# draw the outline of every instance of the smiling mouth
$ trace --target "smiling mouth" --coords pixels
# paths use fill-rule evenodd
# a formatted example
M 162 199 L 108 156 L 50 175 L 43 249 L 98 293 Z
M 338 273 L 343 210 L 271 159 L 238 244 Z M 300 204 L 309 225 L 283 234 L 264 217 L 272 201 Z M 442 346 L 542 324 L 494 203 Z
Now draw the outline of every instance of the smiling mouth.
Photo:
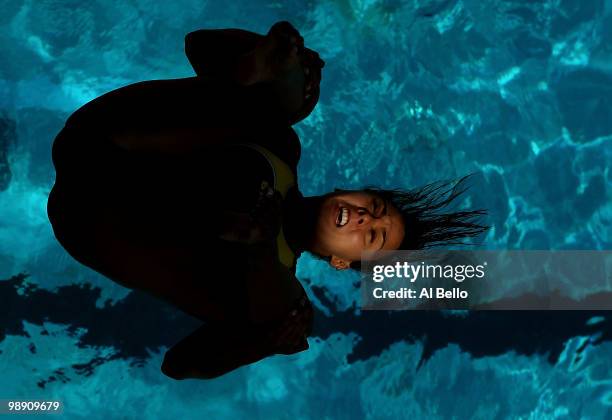
M 350 213 L 348 208 L 344 207 L 340 207 L 338 211 L 337 217 L 336 220 L 336 225 L 337 227 L 341 227 L 345 226 L 348 222 Z

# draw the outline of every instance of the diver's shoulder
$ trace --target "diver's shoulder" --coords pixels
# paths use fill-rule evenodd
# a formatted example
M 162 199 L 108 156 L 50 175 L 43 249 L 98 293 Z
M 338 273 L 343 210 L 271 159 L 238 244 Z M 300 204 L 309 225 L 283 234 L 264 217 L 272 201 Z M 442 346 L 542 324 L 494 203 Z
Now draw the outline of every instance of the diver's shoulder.
M 253 141 L 268 149 L 288 164 L 294 174 L 297 168 L 298 163 L 301 156 L 301 146 L 299 138 L 296 132 L 290 127 L 275 127 L 273 128 L 269 128 L 252 137 Z

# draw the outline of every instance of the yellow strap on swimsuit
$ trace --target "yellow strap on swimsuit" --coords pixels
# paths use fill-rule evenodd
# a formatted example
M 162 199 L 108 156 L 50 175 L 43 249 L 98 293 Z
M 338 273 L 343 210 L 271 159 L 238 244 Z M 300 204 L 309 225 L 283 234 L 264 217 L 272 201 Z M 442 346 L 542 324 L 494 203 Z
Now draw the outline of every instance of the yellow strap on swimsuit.
M 260 152 L 269 162 L 273 170 L 274 178 L 274 189 L 278 191 L 284 199 L 288 190 L 295 185 L 295 176 L 287 164 L 276 155 L 267 149 L 259 145 L 251 143 L 244 143 L 245 146 L 248 146 Z M 291 269 L 295 263 L 295 255 L 290 248 L 286 240 L 281 226 L 277 239 L 278 257 L 282 264 Z

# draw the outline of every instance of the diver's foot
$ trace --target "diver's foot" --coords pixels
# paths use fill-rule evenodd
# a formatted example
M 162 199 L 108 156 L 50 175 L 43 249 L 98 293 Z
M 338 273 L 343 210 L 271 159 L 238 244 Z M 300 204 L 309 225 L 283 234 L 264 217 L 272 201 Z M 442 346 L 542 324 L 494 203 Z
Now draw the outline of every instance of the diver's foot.
M 237 66 L 235 77 L 238 83 L 246 86 L 261 82 L 266 82 L 278 80 L 285 73 L 291 71 L 301 66 L 301 61 L 300 57 L 304 50 L 304 40 L 296 29 L 289 22 L 284 21 L 276 23 L 272 26 L 267 35 L 263 37 L 252 51 L 241 58 Z

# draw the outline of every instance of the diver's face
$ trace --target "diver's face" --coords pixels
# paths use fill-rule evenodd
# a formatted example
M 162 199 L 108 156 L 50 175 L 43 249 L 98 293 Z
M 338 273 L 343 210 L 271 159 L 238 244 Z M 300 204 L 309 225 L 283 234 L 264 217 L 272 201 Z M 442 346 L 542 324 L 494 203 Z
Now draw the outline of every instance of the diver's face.
M 327 195 L 321 205 L 316 228 L 313 251 L 322 255 L 331 255 L 331 265 L 338 269 L 347 269 L 352 261 L 358 261 L 362 259 L 361 255 L 363 251 L 393 250 L 399 247 L 404 237 L 404 221 L 397 208 L 377 195 L 372 194 L 361 191 L 343 191 Z

